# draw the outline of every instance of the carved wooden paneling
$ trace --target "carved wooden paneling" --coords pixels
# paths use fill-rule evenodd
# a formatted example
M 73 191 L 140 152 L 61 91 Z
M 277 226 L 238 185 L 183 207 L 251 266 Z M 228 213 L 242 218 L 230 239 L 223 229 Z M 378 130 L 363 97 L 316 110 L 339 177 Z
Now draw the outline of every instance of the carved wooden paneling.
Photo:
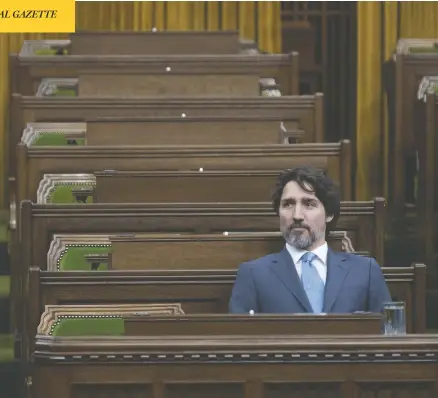
M 358 398 L 429 398 L 434 397 L 434 381 L 428 382 L 423 382 L 407 381 L 405 382 L 399 382 L 395 383 L 387 382 L 374 382 L 360 383 L 358 384 L 359 390 Z
M 437 397 L 437 385 L 436 360 L 438 353 L 438 340 L 436 335 L 410 335 L 394 339 L 383 336 L 278 336 L 268 335 L 258 336 L 225 334 L 220 336 L 139 336 L 54 338 L 49 336 L 37 336 L 34 358 L 33 398 L 57 398 L 71 395 L 72 384 L 76 383 L 102 386 L 92 397 L 113 398 L 118 388 L 109 389 L 115 384 L 124 384 L 125 395 L 115 395 L 116 398 L 141 398 L 139 385 L 153 384 L 153 398 L 181 397 L 200 398 L 216 398 L 228 396 L 243 398 L 426 398 Z M 89 398 L 78 396 L 73 394 L 73 398 Z
M 79 384 L 73 384 L 71 388 L 71 398 L 155 398 L 152 384 L 129 384 L 125 383 L 121 384 L 113 384 L 109 383 L 101 384 L 96 384 L 92 383 L 83 384 L 77 383 Z
M 243 383 L 229 383 L 225 382 L 217 383 L 213 382 L 193 383 L 194 382 L 186 383 L 164 383 L 163 390 L 164 388 L 164 398 L 221 398 L 225 397 L 230 398 L 240 398 L 244 397 L 244 387 Z
M 342 397 L 342 388 L 341 383 L 313 382 L 305 382 L 287 383 L 283 382 L 273 383 L 264 383 L 263 398 L 322 398 L 320 397 L 328 398 L 337 398 Z

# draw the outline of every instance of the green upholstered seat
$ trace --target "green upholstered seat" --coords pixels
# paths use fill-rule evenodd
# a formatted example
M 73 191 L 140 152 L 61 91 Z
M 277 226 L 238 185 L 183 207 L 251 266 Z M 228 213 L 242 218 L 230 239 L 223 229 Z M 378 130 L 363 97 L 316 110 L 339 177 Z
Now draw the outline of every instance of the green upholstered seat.
M 7 334 L 0 334 L 0 363 L 9 362 L 14 361 L 14 336 Z M 11 285 L 10 275 L 0 275 L 0 300 L 8 300 L 10 295 Z M 8 236 L 8 229 L 7 222 L 2 222 L 0 225 L 0 242 L 7 242 L 9 237 Z M 4 317 L 0 318 L 0 322 L 8 322 L 8 320 Z
M 77 203 L 76 197 L 73 195 L 72 191 L 73 189 L 88 188 L 92 187 L 88 184 L 66 184 L 62 184 L 56 185 L 54 189 L 50 194 L 49 198 L 47 199 L 47 203 L 61 204 L 70 203 Z M 86 203 L 93 203 L 93 199 L 91 195 L 86 199 Z
M 93 192 L 96 185 L 96 180 L 94 174 L 79 173 L 77 174 L 44 174 L 39 184 L 37 191 L 37 203 L 43 204 L 54 203 L 52 204 L 69 203 L 93 203 Z
M 43 56 L 52 55 L 57 55 L 58 49 L 54 48 L 41 48 L 36 50 L 35 49 L 34 55 L 39 55 Z M 67 49 L 63 49 L 62 51 L 62 55 L 66 55 L 68 54 L 68 50 Z
M 85 256 L 88 255 L 103 254 L 107 254 L 111 253 L 111 244 L 80 244 L 78 245 L 69 245 L 61 254 L 57 262 L 57 267 L 58 271 L 87 271 L 91 270 L 91 264 L 87 260 Z M 108 270 L 108 264 L 100 263 L 98 268 L 94 270 L 101 271 Z
M 124 320 L 122 316 L 100 315 L 93 316 L 91 315 L 74 315 L 70 316 L 60 316 L 57 321 L 52 327 L 49 334 L 53 336 L 113 336 L 124 335 Z
M 112 247 L 109 235 L 105 234 L 68 234 L 67 235 L 59 234 L 54 235 L 47 253 L 47 269 L 52 272 L 65 271 L 96 271 L 107 270 L 111 259 Z
M 5 334 L 7 335 L 0 335 L 0 363 L 12 361 L 14 358 L 14 336 Z M 10 277 L 6 275 L 4 276 L 0 276 L 0 298 L 3 299 L 8 298 L 10 293 Z
M 77 96 L 77 92 L 75 89 L 67 88 L 58 88 L 53 94 L 52 96 L 59 97 L 73 97 Z
M 147 316 L 154 315 L 167 316 L 185 315 L 180 303 L 169 303 L 167 304 L 115 304 L 93 305 L 89 304 L 85 305 L 46 305 L 46 309 L 40 318 L 40 324 L 38 325 L 37 332 L 42 335 L 61 336 L 117 336 L 125 334 L 125 318 L 135 316 Z
M 59 84 L 54 89 L 53 86 L 50 90 L 46 91 L 45 90 L 44 96 L 51 97 L 73 97 L 77 96 L 77 86 L 63 86 Z
M 78 95 L 78 78 L 51 78 L 49 77 L 41 79 L 41 80 L 36 93 L 36 97 L 63 97 L 68 96 L 73 97 Z
M 14 335 L 5 334 L 4 335 L 0 335 L 0 363 L 5 362 L 10 362 L 14 360 Z
M 62 146 L 73 145 L 68 142 L 70 140 L 61 132 L 42 132 L 31 145 L 36 146 Z M 74 138 L 76 145 L 81 146 L 85 145 L 85 138 Z
M 429 46 L 431 47 L 426 46 L 424 47 L 410 47 L 409 49 L 409 53 L 415 54 L 419 54 L 424 53 L 422 54 L 433 53 L 438 53 L 438 47 Z
M 34 146 L 63 146 L 72 145 L 81 146 L 85 145 L 86 123 L 79 122 L 73 123 L 56 123 L 32 122 L 27 124 L 26 128 L 23 131 L 21 142 L 29 147 Z
M 10 292 L 10 276 L 8 275 L 4 275 L 0 276 L 0 298 L 5 298 L 9 296 Z

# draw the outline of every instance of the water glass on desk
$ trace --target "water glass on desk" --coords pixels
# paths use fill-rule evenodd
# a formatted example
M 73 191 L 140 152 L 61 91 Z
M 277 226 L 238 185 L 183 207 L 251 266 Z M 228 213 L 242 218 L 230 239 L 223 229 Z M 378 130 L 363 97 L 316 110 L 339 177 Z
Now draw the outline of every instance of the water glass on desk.
M 383 331 L 386 336 L 401 336 L 406 334 L 406 319 L 405 302 L 388 302 L 384 303 L 383 314 Z

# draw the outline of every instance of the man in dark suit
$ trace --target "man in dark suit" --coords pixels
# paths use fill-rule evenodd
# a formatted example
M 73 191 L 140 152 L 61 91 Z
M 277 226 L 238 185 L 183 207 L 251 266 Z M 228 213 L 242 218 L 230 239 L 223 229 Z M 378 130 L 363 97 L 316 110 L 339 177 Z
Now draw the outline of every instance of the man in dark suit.
M 286 242 L 284 249 L 279 253 L 272 254 L 241 264 L 239 268 L 229 304 L 229 312 L 234 313 L 299 313 L 349 313 L 364 311 L 377 313 L 382 311 L 384 302 L 392 301 L 381 268 L 374 259 L 348 253 L 332 251 L 327 245 L 326 238 L 327 232 L 335 227 L 340 211 L 340 191 L 332 180 L 319 170 L 309 167 L 300 167 L 284 171 L 278 178 L 272 200 L 274 209 L 279 217 L 280 229 Z

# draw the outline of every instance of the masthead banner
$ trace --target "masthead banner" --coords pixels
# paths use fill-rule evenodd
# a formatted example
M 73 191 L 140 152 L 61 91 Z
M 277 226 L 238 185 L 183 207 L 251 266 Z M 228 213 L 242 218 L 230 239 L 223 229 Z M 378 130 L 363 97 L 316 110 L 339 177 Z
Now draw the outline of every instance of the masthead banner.
M 75 0 L 15 0 L 13 1 L 3 2 L 0 6 L 0 33 L 71 33 L 75 31 Z

